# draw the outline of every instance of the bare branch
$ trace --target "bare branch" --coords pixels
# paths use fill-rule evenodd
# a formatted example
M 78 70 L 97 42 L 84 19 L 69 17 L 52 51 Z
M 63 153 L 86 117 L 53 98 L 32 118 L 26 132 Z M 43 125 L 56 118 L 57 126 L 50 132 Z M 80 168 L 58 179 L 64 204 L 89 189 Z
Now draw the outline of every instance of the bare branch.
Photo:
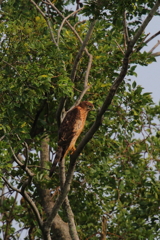
M 149 53 L 153 53 L 154 55 L 153 51 L 157 48 L 160 43 L 160 40 L 158 40 L 158 41 L 154 46 L 149 52 Z
M 150 33 L 148 33 L 142 40 L 138 45 L 135 50 L 135 52 L 139 52 L 143 47 L 145 43 L 146 44 L 145 40 L 148 36 Z
M 145 45 L 146 44 L 152 40 L 153 39 L 160 34 L 160 31 L 159 31 L 153 35 L 147 40 L 145 41 Z
M 3 135 L 0 139 L 1 142 L 5 137 L 5 135 Z
M 31 179 L 33 178 L 30 178 L 28 179 L 24 182 L 20 192 L 21 194 L 28 203 L 30 206 L 35 215 L 36 218 L 39 226 L 44 235 L 45 235 L 43 227 L 43 222 L 38 209 L 36 205 L 32 199 L 30 197 L 25 190 L 25 189 L 28 185 L 29 184 L 31 183 Z
M 25 142 L 24 141 L 26 155 L 25 158 L 24 168 L 26 169 L 27 165 L 28 167 L 29 155 L 29 148 L 27 143 Z
M 66 17 L 64 18 L 58 31 L 57 40 L 57 44 L 59 44 L 60 33 L 64 24 L 69 17 L 70 19 L 70 17 L 83 9 L 85 8 L 83 7 L 73 12 Z
M 51 38 L 55 45 L 58 46 L 55 40 L 53 31 L 51 25 L 50 21 L 48 17 L 46 17 L 45 13 L 41 10 L 39 6 L 32 0 L 29 1 L 36 7 L 36 8 L 40 13 L 46 21 L 49 29 L 50 30 Z
M 11 146 L 10 144 L 10 148 L 14 158 L 15 162 L 26 172 L 28 176 L 32 177 L 35 175 L 29 170 L 31 169 L 27 169 L 29 168 L 27 167 L 19 160 L 20 154 L 19 156 L 19 153 L 17 157 L 12 147 Z M 22 158 L 23 157 L 20 158 L 21 160 Z
M 63 204 L 64 204 L 64 207 L 67 215 L 69 227 L 69 231 L 72 239 L 77 240 L 79 240 L 74 219 L 74 215 L 71 208 L 68 197 L 67 195 L 66 197 Z M 62 159 L 60 166 L 60 179 L 61 187 L 61 191 L 63 191 L 63 189 L 65 182 L 66 179 L 65 174 L 65 159 Z
M 87 34 L 86 35 L 86 36 L 76 57 L 74 61 L 72 70 L 71 75 L 70 77 L 72 81 L 74 81 L 76 74 L 76 72 L 80 58 L 82 57 L 83 51 L 84 51 L 87 44 L 93 31 L 94 25 L 95 27 L 96 20 L 93 20 L 91 23 L 90 27 Z M 90 54 L 86 54 L 89 55 L 90 58 Z
M 160 56 L 160 52 L 155 52 L 157 53 L 152 53 L 151 56 L 156 57 Z
M 75 102 L 73 106 L 67 111 L 69 111 L 74 107 L 78 105 L 81 101 L 83 97 L 88 90 L 91 86 L 92 85 L 88 85 L 88 83 L 89 73 L 91 68 L 93 56 L 90 54 L 89 55 L 89 59 L 87 68 L 85 76 L 84 85 L 84 86 L 83 90 L 78 98 Z
M 47 164 L 48 163 L 50 158 L 49 153 L 49 137 L 47 136 L 41 140 L 41 144 L 40 157 L 40 165 L 43 170 L 44 166 L 45 168 Z
M 38 10 L 45 20 L 47 20 L 47 18 L 45 14 L 44 12 L 43 14 L 43 12 L 37 4 L 32 0 L 29 1 L 36 7 L 37 11 Z
M 24 163 L 24 168 L 26 168 L 28 164 L 29 158 L 29 148 L 27 143 L 25 142 L 21 144 L 25 147 L 25 154 L 24 152 L 25 160 L 21 157 L 21 159 Z M 16 134 L 16 135 L 18 139 L 18 140 L 22 142 L 21 138 L 17 135 L 19 134 Z
M 3 179 L 8 186 L 10 188 L 14 191 L 19 192 L 17 193 L 21 193 L 22 192 L 18 189 L 12 186 L 4 176 L 2 176 Z
M 13 212 L 16 202 L 18 196 L 18 192 L 16 192 L 13 204 L 9 212 L 9 215 L 7 216 L 6 223 L 6 227 L 4 236 L 4 240 L 5 240 L 9 239 L 10 235 L 9 237 L 9 229 L 13 220 Z
M 106 230 L 107 227 L 106 224 L 107 226 L 106 222 L 106 218 L 104 215 L 102 218 L 102 227 L 101 240 L 106 240 L 107 233 Z
M 64 205 L 67 215 L 69 227 L 69 231 L 72 239 L 76 240 L 80 240 L 79 239 L 77 232 L 75 223 L 74 219 L 74 215 L 71 208 L 69 201 L 68 196 L 65 198 Z
M 50 20 L 49 19 L 49 18 L 46 19 L 47 23 L 47 24 L 49 28 L 51 36 L 51 38 L 53 42 L 56 46 L 57 48 L 58 46 L 58 45 L 55 39 L 53 31 Z
M 83 97 L 88 90 L 91 86 L 86 86 L 88 87 L 84 87 L 84 88 L 80 95 L 73 106 L 69 109 L 69 111 L 74 107 L 78 105 L 81 101 Z
M 123 22 L 124 36 L 124 46 L 126 50 L 129 41 L 130 41 L 128 33 L 127 24 L 126 15 L 126 11 L 124 11 L 123 18 Z
M 72 180 L 75 168 L 75 162 L 71 169 L 69 169 L 69 174 L 67 176 L 63 189 L 60 194 L 56 202 L 55 203 L 55 204 L 49 217 L 47 218 L 45 223 L 44 224 L 46 229 L 50 229 L 52 224 L 52 222 L 58 212 L 60 207 L 64 201 L 70 189 L 70 187 Z
M 124 55 L 125 54 L 123 50 L 119 44 L 116 40 L 114 40 L 120 50 L 123 54 Z
M 76 22 L 74 26 L 74 28 L 76 28 L 78 24 L 83 23 L 85 23 L 87 21 L 85 20 L 77 22 Z
M 69 22 L 68 20 L 65 21 L 69 27 L 73 32 L 80 42 L 83 43 L 83 42 L 76 30 L 75 30 L 73 26 L 72 28 L 72 26 Z M 63 15 L 56 7 L 50 0 L 47 0 L 48 2 L 43 1 L 43 2 L 52 6 L 63 19 L 65 19 L 65 17 Z M 84 49 L 87 55 L 88 55 L 88 51 L 86 48 Z

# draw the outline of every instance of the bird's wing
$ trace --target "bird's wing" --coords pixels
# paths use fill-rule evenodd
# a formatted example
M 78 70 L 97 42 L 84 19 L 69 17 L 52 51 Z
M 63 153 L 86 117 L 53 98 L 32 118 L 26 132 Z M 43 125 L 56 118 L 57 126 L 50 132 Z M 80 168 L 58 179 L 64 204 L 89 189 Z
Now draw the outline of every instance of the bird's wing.
M 60 127 L 59 132 L 59 139 L 58 144 L 60 147 L 61 145 L 63 149 L 64 147 L 64 151 L 66 151 L 71 141 L 75 134 L 75 128 L 76 122 L 80 120 L 80 110 L 76 107 L 67 113 Z
M 51 168 L 49 176 L 51 177 L 53 173 L 55 170 L 57 163 L 60 162 L 65 154 L 65 153 L 69 147 L 70 144 L 73 138 L 76 133 L 75 127 L 76 123 L 76 122 L 81 120 L 80 115 L 80 110 L 76 107 L 67 113 L 61 125 L 59 130 L 59 134 L 58 149 L 57 149 L 55 158 Z

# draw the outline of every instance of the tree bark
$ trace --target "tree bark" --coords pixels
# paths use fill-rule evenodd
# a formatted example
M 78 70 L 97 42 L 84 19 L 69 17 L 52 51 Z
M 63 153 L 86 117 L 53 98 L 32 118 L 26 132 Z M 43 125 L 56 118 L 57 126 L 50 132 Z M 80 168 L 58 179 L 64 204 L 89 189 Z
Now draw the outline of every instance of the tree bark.
M 71 240 L 68 223 L 64 222 L 58 214 L 57 214 L 52 223 L 51 228 L 51 238 L 55 240 L 60 240 L 58 239 L 65 240 Z M 42 186 L 38 185 L 37 184 L 37 189 L 41 200 L 41 204 L 47 217 L 49 216 L 54 205 L 53 199 L 51 193 L 49 189 L 44 189 Z M 46 165 L 46 164 L 49 160 L 49 147 L 48 143 L 49 141 L 48 137 L 47 137 L 43 139 L 41 143 L 41 160 L 40 165 L 42 168 L 47 166 Z

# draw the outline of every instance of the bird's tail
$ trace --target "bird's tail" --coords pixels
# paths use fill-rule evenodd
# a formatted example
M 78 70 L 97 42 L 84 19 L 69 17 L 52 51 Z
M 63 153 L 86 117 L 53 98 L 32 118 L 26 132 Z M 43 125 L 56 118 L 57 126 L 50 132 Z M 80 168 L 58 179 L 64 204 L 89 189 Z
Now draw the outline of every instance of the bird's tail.
M 55 170 L 57 163 L 60 162 L 63 156 L 62 155 L 63 150 L 62 147 L 58 147 L 54 161 L 50 170 L 49 177 L 51 177 Z

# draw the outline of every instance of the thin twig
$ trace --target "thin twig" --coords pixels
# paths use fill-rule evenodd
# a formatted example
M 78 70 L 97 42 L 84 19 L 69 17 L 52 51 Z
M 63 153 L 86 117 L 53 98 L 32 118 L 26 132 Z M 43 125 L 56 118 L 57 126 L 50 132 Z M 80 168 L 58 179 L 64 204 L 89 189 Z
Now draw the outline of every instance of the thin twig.
M 83 23 L 85 23 L 87 21 L 85 20 L 77 22 L 76 22 L 74 26 L 74 28 L 76 28 L 78 24 Z
M 36 8 L 40 13 L 44 19 L 45 19 L 49 29 L 50 30 L 51 38 L 55 45 L 58 46 L 55 40 L 53 31 L 51 25 L 50 21 L 49 20 L 49 19 L 45 14 L 36 3 L 32 0 L 29 1 L 36 7 Z
M 126 11 L 124 11 L 123 16 L 123 22 L 124 36 L 124 46 L 126 50 L 129 41 L 130 41 L 128 33 L 127 23 L 126 16 Z
M 145 45 L 146 44 L 152 40 L 153 39 L 160 34 L 160 31 L 159 31 L 153 35 L 147 40 L 145 41 Z
M 147 38 L 150 33 L 148 33 L 142 40 L 138 45 L 139 46 L 136 46 L 135 52 L 138 52 L 144 47 L 142 46 L 146 45 L 145 39 Z
M 44 12 L 43 14 L 43 12 L 37 4 L 32 0 L 29 1 L 36 7 L 36 8 L 44 18 L 46 21 L 47 18 L 45 14 Z
M 3 135 L 0 139 L 1 142 L 5 137 L 5 135 Z
M 24 152 L 25 158 L 25 162 L 23 159 L 24 163 L 24 168 L 26 168 L 28 164 L 29 158 L 29 147 L 27 143 L 25 142 L 21 144 L 25 147 L 25 154 Z M 22 142 L 21 138 L 18 136 L 18 134 L 15 135 L 17 136 L 18 140 Z
M 13 155 L 14 159 L 19 166 L 26 172 L 28 176 L 32 177 L 35 175 L 30 171 L 31 170 L 27 168 L 29 167 L 25 167 L 25 165 L 19 160 L 14 151 L 12 147 L 11 146 L 10 144 L 10 148 Z
M 51 24 L 50 20 L 49 19 L 49 18 L 46 19 L 47 23 L 47 24 L 49 28 L 51 36 L 51 38 L 53 42 L 56 46 L 57 48 L 58 46 L 58 45 L 55 39 L 53 30 Z
M 40 228 L 44 235 L 43 222 L 43 221 L 41 217 L 38 209 L 36 205 L 32 199 L 30 197 L 25 190 L 25 189 L 28 185 L 29 184 L 31 183 L 32 178 L 30 178 L 26 180 L 23 184 L 21 190 L 20 194 L 21 192 L 21 194 L 28 203 L 33 211 L 37 220 L 38 224 Z
M 153 51 L 157 48 L 160 43 L 160 40 L 158 40 L 158 41 L 149 52 L 149 53 L 153 53 L 154 55 Z
M 25 159 L 24 167 L 26 170 L 27 165 L 28 167 L 29 157 L 29 148 L 27 143 L 25 142 L 24 141 L 25 149 L 26 149 L 25 152 L 26 153 L 25 156 L 26 154 Z
M 69 17 L 70 19 L 70 17 L 83 9 L 85 8 L 83 7 L 73 12 L 66 17 L 64 18 L 58 31 L 57 40 L 57 45 L 59 45 L 59 43 L 60 33 L 64 24 Z
M 10 238 L 9 229 L 13 220 L 13 212 L 16 202 L 18 196 L 18 192 L 16 192 L 13 204 L 8 214 L 10 215 L 7 216 L 6 223 L 6 228 L 4 236 L 4 240 L 8 240 Z
M 160 56 L 160 52 L 155 52 L 157 53 L 152 53 L 151 56 L 156 57 Z
M 73 32 L 81 43 L 83 43 L 83 42 L 81 38 L 77 32 L 74 28 L 73 26 L 72 28 L 72 26 L 67 19 L 66 22 L 69 27 Z M 49 2 L 43 1 L 43 2 L 52 6 L 63 19 L 65 19 L 65 17 L 63 15 L 56 7 L 50 0 L 46 0 Z M 86 48 L 84 49 L 87 55 L 88 55 L 88 51 Z
M 3 60 L 1 61 L 5 63 L 6 63 L 6 64 L 15 70 L 20 77 L 21 77 L 21 76 L 16 68 L 11 64 Z
M 119 44 L 116 40 L 114 40 L 120 50 L 123 54 L 124 55 L 125 54 L 123 50 Z
M 10 188 L 14 191 L 19 192 L 17 193 L 21 193 L 22 192 L 18 189 L 12 186 L 4 176 L 2 176 L 3 179 L 8 186 Z
M 84 51 L 89 40 L 93 31 L 94 25 L 95 27 L 96 20 L 93 20 L 91 23 L 91 24 L 84 40 L 74 61 L 72 70 L 71 75 L 70 77 L 73 82 L 74 82 L 74 81 L 76 74 L 77 69 L 79 61 L 82 56 L 83 52 Z M 89 52 L 87 55 L 90 57 L 90 56 Z

